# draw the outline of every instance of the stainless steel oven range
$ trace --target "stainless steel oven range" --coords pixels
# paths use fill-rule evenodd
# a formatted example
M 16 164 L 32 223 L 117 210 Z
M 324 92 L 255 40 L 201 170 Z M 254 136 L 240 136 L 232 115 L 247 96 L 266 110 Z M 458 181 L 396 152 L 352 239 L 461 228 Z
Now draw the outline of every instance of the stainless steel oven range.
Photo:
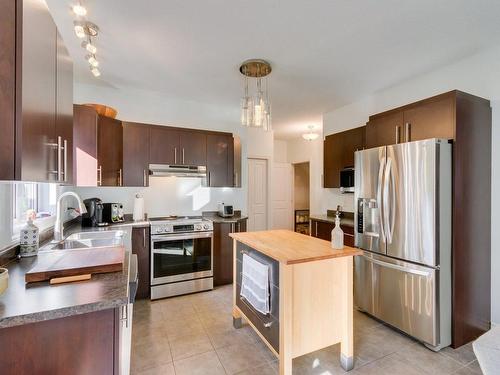
M 169 217 L 151 218 L 151 300 L 213 289 L 213 223 L 199 216 L 180 217 L 170 216 Z

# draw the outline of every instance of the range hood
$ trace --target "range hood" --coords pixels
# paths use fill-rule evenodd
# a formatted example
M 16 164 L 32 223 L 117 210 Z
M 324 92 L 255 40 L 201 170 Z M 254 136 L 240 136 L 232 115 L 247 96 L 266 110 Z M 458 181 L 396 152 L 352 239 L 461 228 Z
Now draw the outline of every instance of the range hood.
M 206 179 L 207 175 L 207 170 L 206 166 L 192 166 L 178 165 L 156 164 L 149 164 L 150 176 L 160 176 L 167 177 L 171 176 L 182 177 L 195 177 L 199 178 Z

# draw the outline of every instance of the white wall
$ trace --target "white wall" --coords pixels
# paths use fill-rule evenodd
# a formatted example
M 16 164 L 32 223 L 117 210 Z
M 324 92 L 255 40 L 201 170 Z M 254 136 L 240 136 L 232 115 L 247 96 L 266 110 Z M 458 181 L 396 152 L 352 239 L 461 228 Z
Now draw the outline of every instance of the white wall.
M 128 121 L 229 132 L 239 136 L 242 144 L 242 188 L 201 188 L 199 179 L 181 178 L 151 178 L 149 188 L 74 188 L 83 198 L 98 197 L 107 202 L 123 202 L 126 213 L 132 213 L 134 196 L 137 192 L 144 196 L 146 212 L 151 216 L 157 216 L 173 214 L 194 214 L 217 209 L 217 204 L 221 202 L 234 205 L 236 210 L 247 211 L 247 169 L 246 156 L 249 151 L 262 156 L 272 155 L 272 144 L 267 140 L 270 136 L 272 142 L 272 132 L 266 134 L 266 138 L 263 142 L 261 130 L 243 128 L 239 123 L 239 112 L 218 105 L 179 100 L 175 98 L 165 97 L 153 92 L 124 88 L 99 87 L 82 84 L 76 84 L 74 88 L 75 103 L 97 103 L 109 105 L 118 110 L 117 118 Z
M 324 134 L 331 134 L 365 124 L 370 115 L 453 89 L 457 89 L 492 100 L 493 118 L 492 165 L 492 321 L 500 325 L 500 233 L 497 229 L 500 225 L 500 197 L 497 193 L 500 189 L 500 63 L 500 46 L 480 53 L 440 69 L 408 80 L 398 85 L 384 90 L 346 106 L 325 114 L 323 118 Z M 316 163 L 315 169 L 320 170 L 321 163 Z
M 274 161 L 278 163 L 284 163 L 288 162 L 287 157 L 287 142 L 284 140 L 276 140 L 275 138 L 274 143 Z

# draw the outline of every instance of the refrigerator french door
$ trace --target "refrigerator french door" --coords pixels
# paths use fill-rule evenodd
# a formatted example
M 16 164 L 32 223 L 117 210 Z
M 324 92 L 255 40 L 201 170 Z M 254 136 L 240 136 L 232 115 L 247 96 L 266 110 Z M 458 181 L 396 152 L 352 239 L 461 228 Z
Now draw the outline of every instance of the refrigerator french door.
M 365 251 L 363 255 L 355 258 L 355 303 L 359 308 L 418 339 L 434 350 L 448 346 L 451 342 L 451 145 L 447 140 L 433 139 L 406 143 L 355 152 L 355 196 L 356 206 L 355 219 L 356 223 L 355 244 Z

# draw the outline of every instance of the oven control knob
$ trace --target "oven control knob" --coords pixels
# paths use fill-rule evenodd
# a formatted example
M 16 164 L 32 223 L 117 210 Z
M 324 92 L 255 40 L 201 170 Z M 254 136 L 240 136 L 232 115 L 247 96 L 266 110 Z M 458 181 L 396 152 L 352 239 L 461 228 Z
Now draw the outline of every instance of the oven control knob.
M 209 224 L 204 224 L 203 227 L 206 231 L 207 230 L 210 228 Z
M 201 230 L 202 228 L 203 227 L 199 224 L 198 223 L 195 227 L 195 230 Z

